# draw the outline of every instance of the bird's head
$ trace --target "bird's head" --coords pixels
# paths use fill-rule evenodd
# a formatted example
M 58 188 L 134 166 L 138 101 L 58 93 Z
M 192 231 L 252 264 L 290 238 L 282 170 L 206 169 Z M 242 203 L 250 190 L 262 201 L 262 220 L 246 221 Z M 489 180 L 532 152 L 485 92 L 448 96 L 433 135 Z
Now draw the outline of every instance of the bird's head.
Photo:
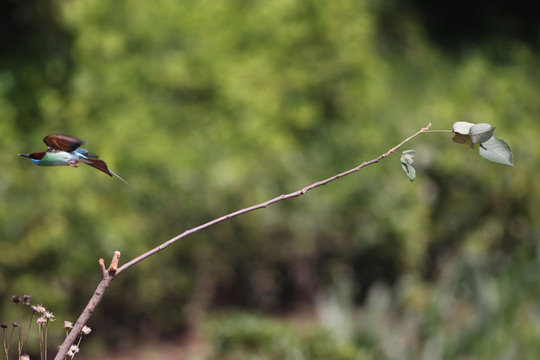
M 40 152 L 40 153 L 20 154 L 18 154 L 18 156 L 25 157 L 31 159 L 37 160 L 41 160 L 45 154 L 44 152 Z
M 37 152 L 39 153 L 22 154 L 18 154 L 19 156 L 28 158 L 35 164 L 40 165 L 42 159 L 46 153 L 44 152 Z

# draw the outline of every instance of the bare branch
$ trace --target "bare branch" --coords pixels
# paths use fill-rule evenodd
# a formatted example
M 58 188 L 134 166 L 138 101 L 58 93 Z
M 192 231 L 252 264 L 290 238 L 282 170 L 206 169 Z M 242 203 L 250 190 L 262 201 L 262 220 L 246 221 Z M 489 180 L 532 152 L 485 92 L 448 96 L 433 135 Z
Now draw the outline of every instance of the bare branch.
M 121 252 L 115 251 L 110 265 L 108 271 L 105 268 L 103 259 L 99 259 L 100 268 L 102 269 L 103 278 L 98 285 L 93 295 L 71 330 L 60 347 L 54 359 L 57 360 L 63 360 L 65 357 L 71 346 L 75 341 L 85 325 L 90 318 L 93 312 L 101 300 L 106 290 L 112 281 L 116 277 L 116 273 L 110 269 L 117 269 L 120 253 Z
M 128 268 L 158 252 L 166 248 L 181 239 L 187 236 L 226 220 L 256 210 L 265 208 L 274 203 L 287 199 L 300 196 L 304 194 L 308 191 L 355 172 L 367 166 L 378 162 L 417 136 L 427 131 L 431 126 L 430 122 L 426 127 L 421 129 L 416 133 L 406 139 L 383 154 L 372 160 L 363 163 L 354 168 L 305 187 L 302 189 L 288 194 L 284 194 L 262 203 L 228 214 L 182 233 L 149 251 L 141 255 L 125 264 L 118 269 L 117 275 Z
M 313 189 L 355 172 L 369 165 L 376 163 L 390 155 L 403 145 L 422 133 L 427 132 L 431 125 L 428 125 L 390 149 L 385 153 L 370 161 L 364 162 L 356 167 L 318 182 L 314 183 L 299 190 L 288 194 L 284 194 L 262 203 L 228 214 L 216 219 L 184 232 L 153 249 L 139 256 L 118 268 L 118 264 L 120 252 L 116 251 L 108 269 L 105 269 L 104 261 L 100 258 L 99 262 L 103 277 L 86 307 L 59 349 L 59 350 L 54 360 L 62 360 L 66 355 L 70 347 L 74 342 L 84 326 L 99 303 L 110 283 L 123 271 L 156 253 L 166 248 L 181 239 L 192 234 L 226 220 L 249 212 L 268 207 L 270 205 L 283 200 L 300 196 Z

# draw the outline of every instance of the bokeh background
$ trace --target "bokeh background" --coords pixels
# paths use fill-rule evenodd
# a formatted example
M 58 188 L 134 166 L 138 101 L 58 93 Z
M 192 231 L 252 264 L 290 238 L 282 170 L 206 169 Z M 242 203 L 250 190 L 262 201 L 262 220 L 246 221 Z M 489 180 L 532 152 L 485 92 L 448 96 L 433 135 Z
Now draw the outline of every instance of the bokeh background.
M 49 334 L 51 349 L 62 341 L 62 320 L 75 320 L 101 279 L 97 260 L 120 250 L 122 263 L 186 230 L 228 213 L 298 189 L 376 157 L 430 122 L 434 129 L 451 129 L 454 121 L 489 122 L 513 150 L 515 168 L 489 162 L 469 148 L 452 143 L 452 134 L 423 134 L 405 147 L 416 150 L 417 181 L 409 183 L 397 155 L 302 196 L 231 220 L 195 234 L 126 271 L 114 281 L 89 322 L 94 332 L 83 340 L 81 357 L 105 359 L 105 354 L 127 355 L 135 348 L 144 359 L 166 358 L 163 348 L 175 353 L 168 358 L 252 359 L 531 359 L 540 357 L 540 197 L 539 192 L 540 20 L 527 1 L 456 1 L 445 4 L 423 0 L 243 1 L 32 0 L 3 2 L 0 6 L 0 153 L 0 321 L 13 321 L 16 313 L 10 295 L 29 294 L 57 315 Z M 88 140 L 87 149 L 100 155 L 129 185 L 88 167 L 38 168 L 16 153 L 44 151 L 43 137 L 54 132 Z M 204 351 L 185 354 L 195 341 Z M 156 347 L 144 354 L 145 343 Z

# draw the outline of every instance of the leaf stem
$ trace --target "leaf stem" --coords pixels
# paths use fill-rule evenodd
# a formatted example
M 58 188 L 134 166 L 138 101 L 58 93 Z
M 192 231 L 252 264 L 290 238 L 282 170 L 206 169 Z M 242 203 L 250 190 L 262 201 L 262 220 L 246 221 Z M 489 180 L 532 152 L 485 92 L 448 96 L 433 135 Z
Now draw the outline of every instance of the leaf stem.
M 453 133 L 453 130 L 442 130 L 434 129 L 432 130 L 427 130 L 423 132 L 425 133 Z

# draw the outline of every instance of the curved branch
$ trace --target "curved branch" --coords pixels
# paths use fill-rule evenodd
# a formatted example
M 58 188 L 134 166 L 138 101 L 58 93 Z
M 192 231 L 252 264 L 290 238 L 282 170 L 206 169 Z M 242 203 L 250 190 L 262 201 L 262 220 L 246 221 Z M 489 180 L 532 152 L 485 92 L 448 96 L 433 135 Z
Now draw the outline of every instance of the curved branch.
M 367 166 L 378 162 L 417 136 L 427 131 L 431 126 L 430 122 L 426 127 L 421 129 L 417 132 L 389 150 L 385 153 L 372 160 L 362 163 L 356 167 L 305 187 L 303 189 L 287 194 L 283 194 L 277 197 L 262 203 L 246 208 L 237 211 L 226 215 L 186 231 L 145 253 L 135 258 L 118 268 L 117 275 L 139 262 L 164 249 L 181 239 L 199 231 L 234 217 L 253 211 L 267 207 L 272 204 L 283 200 L 300 196 L 313 189 L 350 174 L 358 171 Z
M 199 231 L 229 219 L 249 212 L 268 207 L 270 205 L 280 201 L 300 196 L 313 189 L 358 171 L 367 166 L 377 163 L 417 136 L 427 131 L 431 126 L 430 122 L 428 125 L 379 156 L 369 161 L 364 162 L 356 167 L 305 187 L 297 191 L 288 194 L 284 194 L 262 203 L 233 212 L 191 229 L 184 232 L 156 247 L 135 258 L 118 268 L 117 267 L 120 253 L 116 252 L 110 267 L 106 271 L 102 258 L 100 261 L 103 277 L 87 306 L 81 314 L 71 331 L 62 344 L 54 360 L 63 360 L 69 349 L 99 303 L 111 281 L 122 272 L 141 261 L 168 247 L 181 239 Z

